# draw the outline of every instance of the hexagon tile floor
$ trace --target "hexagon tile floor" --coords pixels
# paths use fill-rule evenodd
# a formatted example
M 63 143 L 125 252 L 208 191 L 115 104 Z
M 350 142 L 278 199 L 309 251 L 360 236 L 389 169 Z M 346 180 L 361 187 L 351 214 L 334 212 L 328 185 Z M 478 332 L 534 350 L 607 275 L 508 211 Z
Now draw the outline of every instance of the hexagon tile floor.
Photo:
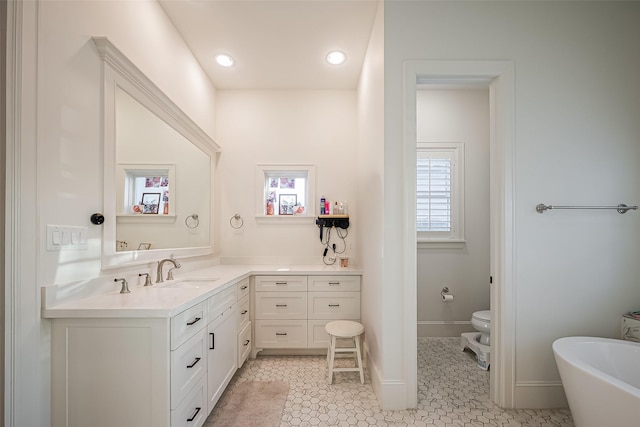
M 321 356 L 259 356 L 253 360 L 249 359 L 237 373 L 204 426 L 213 427 L 216 410 L 225 404 L 225 398 L 238 382 L 250 380 L 259 381 L 280 380 L 289 382 L 290 388 L 280 427 L 301 426 L 419 426 L 458 427 L 462 426 L 521 427 L 574 426 L 569 410 L 502 410 L 489 400 L 489 373 L 478 368 L 473 354 L 460 351 L 459 338 L 419 338 L 418 343 L 418 408 L 414 410 L 394 411 L 381 411 L 367 374 L 365 384 L 361 385 L 357 372 L 336 373 L 333 385 L 327 384 L 326 358 Z

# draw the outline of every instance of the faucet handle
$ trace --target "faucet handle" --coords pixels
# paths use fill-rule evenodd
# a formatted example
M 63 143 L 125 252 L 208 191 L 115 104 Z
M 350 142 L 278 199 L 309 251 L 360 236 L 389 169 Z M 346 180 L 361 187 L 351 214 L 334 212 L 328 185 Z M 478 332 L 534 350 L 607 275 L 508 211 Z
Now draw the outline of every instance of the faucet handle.
M 130 293 L 130 291 L 128 287 L 128 283 L 125 278 L 119 278 L 121 279 L 116 278 L 115 277 L 114 282 L 122 282 L 122 286 L 120 292 L 122 294 L 126 293 Z
M 144 286 L 152 286 L 151 278 L 150 277 L 149 273 L 141 273 L 140 272 L 139 277 L 145 276 L 145 279 Z
M 166 281 L 167 280 L 174 280 L 173 276 L 173 272 L 174 268 L 170 268 L 167 273 Z M 178 266 L 177 268 L 179 268 Z

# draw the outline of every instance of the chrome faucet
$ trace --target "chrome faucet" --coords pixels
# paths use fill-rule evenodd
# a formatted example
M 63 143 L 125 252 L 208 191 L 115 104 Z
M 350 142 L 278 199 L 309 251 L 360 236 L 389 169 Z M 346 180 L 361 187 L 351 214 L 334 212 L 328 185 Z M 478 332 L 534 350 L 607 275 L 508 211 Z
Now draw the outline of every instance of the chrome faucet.
M 145 277 L 144 286 L 152 286 L 151 279 L 149 273 L 141 273 L 140 272 L 139 277 Z
M 125 278 L 116 278 L 115 277 L 114 282 L 121 282 L 122 284 L 121 290 L 120 293 L 130 293 L 130 291 L 128 287 L 128 283 Z
M 166 262 L 169 262 L 173 264 L 174 268 L 179 268 L 182 266 L 181 265 L 176 259 L 172 258 L 167 258 L 158 262 L 157 273 L 156 283 L 163 283 L 164 281 L 163 276 L 162 278 L 163 267 Z M 167 276 L 167 280 L 172 280 L 173 278 L 172 274 L 168 274 Z

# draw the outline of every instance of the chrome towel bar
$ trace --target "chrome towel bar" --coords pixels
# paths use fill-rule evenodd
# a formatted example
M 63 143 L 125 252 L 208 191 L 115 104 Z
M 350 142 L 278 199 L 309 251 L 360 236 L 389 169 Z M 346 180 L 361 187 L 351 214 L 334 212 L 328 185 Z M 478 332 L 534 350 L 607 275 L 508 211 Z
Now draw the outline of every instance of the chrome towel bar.
M 539 213 L 543 213 L 547 210 L 558 209 L 615 209 L 618 213 L 623 214 L 630 210 L 637 210 L 639 206 L 628 206 L 625 204 L 620 204 L 616 206 L 558 206 L 552 205 L 538 204 L 536 207 L 536 211 Z

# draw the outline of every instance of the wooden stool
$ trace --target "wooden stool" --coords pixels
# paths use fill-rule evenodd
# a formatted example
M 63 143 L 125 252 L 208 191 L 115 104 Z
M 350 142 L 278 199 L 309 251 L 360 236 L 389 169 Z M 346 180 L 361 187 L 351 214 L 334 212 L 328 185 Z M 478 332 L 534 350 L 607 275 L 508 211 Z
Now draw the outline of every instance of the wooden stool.
M 364 330 L 363 324 L 353 321 L 338 320 L 327 323 L 325 329 L 330 338 L 327 355 L 328 369 L 328 383 L 332 384 L 334 372 L 359 372 L 361 383 L 364 384 L 364 375 L 362 363 L 362 356 L 360 346 L 360 337 Z M 334 367 L 335 357 L 335 353 L 347 353 L 349 352 L 354 353 L 355 359 L 355 367 L 345 368 L 338 368 Z M 354 347 L 336 347 L 336 340 L 339 338 L 348 338 L 353 339 Z

